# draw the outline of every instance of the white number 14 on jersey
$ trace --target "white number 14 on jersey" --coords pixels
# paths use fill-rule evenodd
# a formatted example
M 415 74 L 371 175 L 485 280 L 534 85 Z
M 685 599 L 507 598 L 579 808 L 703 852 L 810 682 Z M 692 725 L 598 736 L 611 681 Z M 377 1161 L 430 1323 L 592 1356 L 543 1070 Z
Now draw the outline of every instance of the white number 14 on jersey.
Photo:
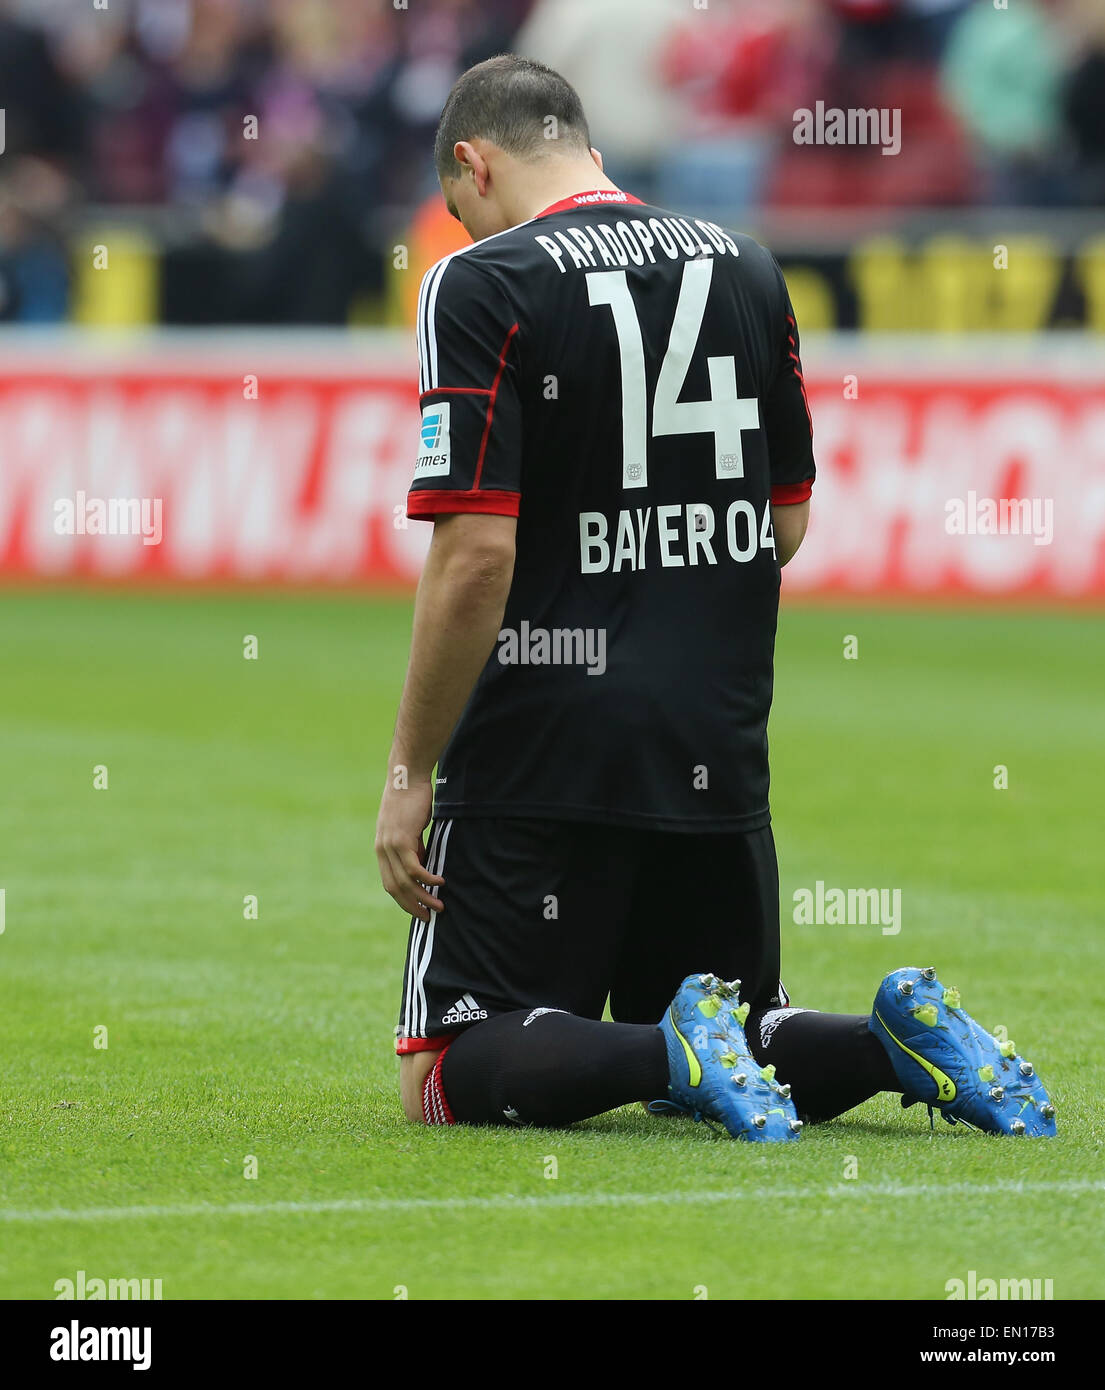
M 758 398 L 738 396 L 734 356 L 712 356 L 707 359 L 711 396 L 705 401 L 681 402 L 679 398 L 700 333 L 714 268 L 712 258 L 686 262 L 667 348 L 656 385 L 652 414 L 652 437 L 698 433 L 714 434 L 716 475 L 719 479 L 744 477 L 742 431 L 759 428 Z M 647 393 L 644 349 L 639 321 L 624 269 L 588 273 L 586 277 L 590 306 L 610 305 L 621 358 L 623 445 L 623 488 L 647 487 Z

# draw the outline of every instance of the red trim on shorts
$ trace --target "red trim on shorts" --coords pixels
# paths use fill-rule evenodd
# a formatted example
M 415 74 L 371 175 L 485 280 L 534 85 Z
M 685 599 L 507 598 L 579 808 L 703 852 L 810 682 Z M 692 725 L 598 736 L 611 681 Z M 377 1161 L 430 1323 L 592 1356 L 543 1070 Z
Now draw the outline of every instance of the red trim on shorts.
M 811 499 L 813 479 L 808 479 L 796 484 L 778 485 L 771 487 L 771 505 L 786 505 L 797 504 Z
M 405 1055 L 417 1052 L 442 1050 L 450 1044 L 459 1034 L 453 1034 L 430 1038 L 408 1037 L 397 1038 L 395 1048 L 397 1055 Z
M 467 490 L 422 490 L 409 493 L 407 501 L 407 514 L 410 519 L 431 520 L 438 514 L 465 513 L 477 513 L 518 517 L 520 508 L 520 494 L 503 490 L 477 489 Z

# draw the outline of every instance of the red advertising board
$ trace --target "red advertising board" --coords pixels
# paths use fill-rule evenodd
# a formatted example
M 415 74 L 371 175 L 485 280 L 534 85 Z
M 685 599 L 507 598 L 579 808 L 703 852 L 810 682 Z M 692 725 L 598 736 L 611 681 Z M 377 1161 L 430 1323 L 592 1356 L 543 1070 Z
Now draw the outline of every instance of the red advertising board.
M 411 584 L 419 572 L 431 527 L 405 518 L 404 502 L 417 445 L 416 373 L 405 337 L 361 356 L 349 339 L 275 353 L 262 342 L 176 345 L 120 355 L 40 349 L 29 357 L 0 352 L 0 572 L 4 577 L 151 581 Z M 786 573 L 788 592 L 1096 599 L 1105 596 L 1105 376 L 1049 356 L 1003 369 L 917 364 L 908 350 L 851 370 L 838 342 L 831 353 L 807 352 L 807 376 L 819 469 L 807 542 Z

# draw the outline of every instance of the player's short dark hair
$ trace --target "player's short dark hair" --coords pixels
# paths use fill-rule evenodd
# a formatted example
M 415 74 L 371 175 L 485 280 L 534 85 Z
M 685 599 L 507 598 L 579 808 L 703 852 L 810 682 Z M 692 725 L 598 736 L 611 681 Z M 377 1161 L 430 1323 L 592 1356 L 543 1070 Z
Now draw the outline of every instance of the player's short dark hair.
M 582 104 L 576 90 L 554 70 L 534 60 L 505 53 L 486 60 L 468 69 L 456 80 L 442 111 L 435 139 L 434 158 L 440 180 L 456 176 L 460 168 L 453 155 L 453 146 L 458 142 L 483 137 L 513 155 L 536 158 L 552 149 L 568 147 L 585 152 L 590 149 L 590 136 Z M 548 117 L 555 117 L 555 125 L 549 127 Z M 555 140 L 548 132 L 555 130 Z

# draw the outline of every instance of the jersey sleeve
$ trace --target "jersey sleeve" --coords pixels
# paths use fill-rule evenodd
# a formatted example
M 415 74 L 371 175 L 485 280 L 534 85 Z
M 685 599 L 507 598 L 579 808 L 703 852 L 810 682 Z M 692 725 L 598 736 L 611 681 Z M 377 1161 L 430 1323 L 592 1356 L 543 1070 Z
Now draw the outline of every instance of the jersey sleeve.
M 406 510 L 411 519 L 433 520 L 436 515 L 465 512 L 518 516 L 520 500 L 521 446 L 521 413 L 518 382 L 518 322 L 502 290 L 491 275 L 461 254 L 440 262 L 425 275 L 420 290 L 417 327 L 420 371 L 420 443 Z
M 813 453 L 813 429 L 802 371 L 799 334 L 793 309 L 782 272 L 772 257 L 778 283 L 777 309 L 773 332 L 778 343 L 774 378 L 764 401 L 764 418 L 770 465 L 772 504 L 779 505 L 799 503 L 810 498 L 816 472 Z

